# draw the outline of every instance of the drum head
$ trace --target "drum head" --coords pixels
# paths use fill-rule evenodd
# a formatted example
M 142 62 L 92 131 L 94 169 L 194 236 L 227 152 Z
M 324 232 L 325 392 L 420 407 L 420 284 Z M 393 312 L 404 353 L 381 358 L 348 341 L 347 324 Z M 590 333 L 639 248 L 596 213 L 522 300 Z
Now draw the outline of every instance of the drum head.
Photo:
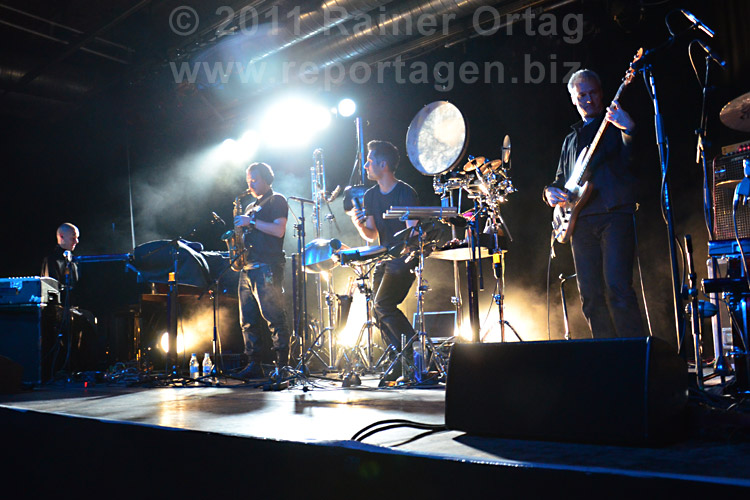
M 438 175 L 448 171 L 457 165 L 465 152 L 468 141 L 468 132 L 467 125 L 459 109 L 449 101 L 436 101 L 423 107 L 412 120 L 408 129 L 406 139 L 407 154 L 414 167 L 424 175 Z

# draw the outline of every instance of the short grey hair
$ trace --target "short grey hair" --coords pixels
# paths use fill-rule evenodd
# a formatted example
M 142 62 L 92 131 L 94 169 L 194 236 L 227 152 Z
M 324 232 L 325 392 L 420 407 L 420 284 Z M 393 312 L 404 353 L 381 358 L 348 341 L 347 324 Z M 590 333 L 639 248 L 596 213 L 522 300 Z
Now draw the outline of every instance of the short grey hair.
M 575 72 L 570 78 L 567 85 L 568 92 L 572 94 L 575 91 L 574 86 L 578 81 L 583 80 L 588 80 L 595 81 L 601 88 L 601 82 L 600 78 L 597 73 L 591 70 L 587 69 L 582 69 Z

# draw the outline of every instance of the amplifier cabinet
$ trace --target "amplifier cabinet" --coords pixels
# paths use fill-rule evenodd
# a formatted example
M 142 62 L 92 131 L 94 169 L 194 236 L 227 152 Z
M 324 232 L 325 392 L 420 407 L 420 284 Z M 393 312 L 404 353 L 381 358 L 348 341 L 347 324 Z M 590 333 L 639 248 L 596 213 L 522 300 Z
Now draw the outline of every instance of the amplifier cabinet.
M 56 307 L 39 304 L 19 306 L 6 306 L 0 307 L 0 354 L 9 358 L 24 367 L 22 380 L 24 384 L 37 385 L 51 377 L 52 350 L 55 340 L 55 325 Z M 65 352 L 58 352 L 58 358 L 55 364 L 59 366 L 64 360 Z
M 713 240 L 735 240 L 733 216 L 733 203 L 734 195 L 737 185 L 744 177 L 743 160 L 750 157 L 750 151 L 717 157 L 713 161 L 713 180 L 712 184 L 713 204 Z M 737 229 L 740 238 L 750 238 L 750 207 L 740 204 L 737 208 Z

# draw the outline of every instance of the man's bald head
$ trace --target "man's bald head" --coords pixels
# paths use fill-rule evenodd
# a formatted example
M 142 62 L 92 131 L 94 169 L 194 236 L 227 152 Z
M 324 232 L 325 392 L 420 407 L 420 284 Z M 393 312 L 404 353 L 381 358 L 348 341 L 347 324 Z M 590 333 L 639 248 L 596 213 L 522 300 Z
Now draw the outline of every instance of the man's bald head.
M 70 223 L 64 223 L 59 226 L 56 233 L 58 245 L 65 250 L 73 251 L 79 240 L 80 233 L 77 227 Z

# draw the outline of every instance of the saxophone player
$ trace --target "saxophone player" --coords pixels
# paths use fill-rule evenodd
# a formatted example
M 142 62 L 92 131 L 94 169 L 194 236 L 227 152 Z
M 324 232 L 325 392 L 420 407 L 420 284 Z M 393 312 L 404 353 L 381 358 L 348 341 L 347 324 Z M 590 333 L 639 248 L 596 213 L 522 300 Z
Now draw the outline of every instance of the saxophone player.
M 250 164 L 246 171 L 246 179 L 249 192 L 257 199 L 241 214 L 234 217 L 234 227 L 244 228 L 244 243 L 247 253 L 245 266 L 240 270 L 238 290 L 239 304 L 239 317 L 248 363 L 236 376 L 244 378 L 256 378 L 264 376 L 261 365 L 260 337 L 262 321 L 266 322 L 270 331 L 278 370 L 287 365 L 289 352 L 289 332 L 282 288 L 285 259 L 283 245 L 288 214 L 288 205 L 285 197 L 273 191 L 274 172 L 266 163 L 257 162 Z

